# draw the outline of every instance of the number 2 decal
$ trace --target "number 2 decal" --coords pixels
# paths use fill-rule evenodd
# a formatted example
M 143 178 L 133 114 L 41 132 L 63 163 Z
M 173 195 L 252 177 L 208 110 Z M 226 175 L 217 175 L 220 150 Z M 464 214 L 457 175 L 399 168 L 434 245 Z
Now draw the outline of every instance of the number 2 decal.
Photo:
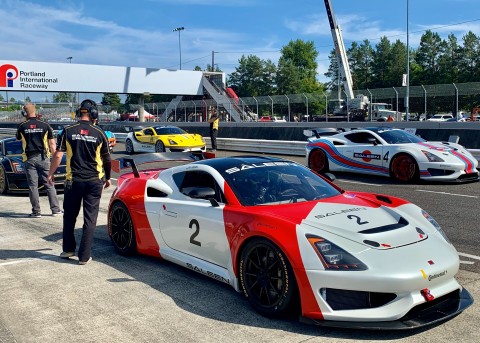
M 190 237 L 190 243 L 199 246 L 201 246 L 201 242 L 194 239 L 198 236 L 200 230 L 200 226 L 197 220 L 196 219 L 192 219 L 189 224 L 189 228 L 191 229 L 194 227 L 195 227 L 195 231 Z
M 360 217 L 355 215 L 348 215 L 347 218 L 350 219 L 356 219 L 358 225 L 362 225 L 370 223 L 367 221 L 362 221 Z

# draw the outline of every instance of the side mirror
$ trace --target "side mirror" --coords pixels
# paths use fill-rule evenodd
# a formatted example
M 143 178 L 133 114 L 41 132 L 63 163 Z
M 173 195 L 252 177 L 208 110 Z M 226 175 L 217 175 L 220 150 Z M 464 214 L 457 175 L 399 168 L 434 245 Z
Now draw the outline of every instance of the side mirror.
M 367 142 L 368 141 L 371 145 L 372 144 L 376 146 L 378 144 L 376 139 L 374 138 L 368 138 Z
M 193 187 L 187 194 L 187 196 L 198 199 L 207 199 L 215 196 L 215 190 L 209 187 Z
M 331 173 L 327 173 L 329 172 L 322 174 L 325 178 L 327 178 L 330 182 L 334 182 L 336 179 L 335 175 Z

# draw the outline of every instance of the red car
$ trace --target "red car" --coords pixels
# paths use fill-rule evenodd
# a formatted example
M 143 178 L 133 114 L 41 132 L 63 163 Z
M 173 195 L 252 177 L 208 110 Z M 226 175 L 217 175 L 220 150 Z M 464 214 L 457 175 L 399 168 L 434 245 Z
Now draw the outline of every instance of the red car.
M 116 170 L 126 167 L 133 167 L 133 172 L 122 175 L 112 196 L 108 213 L 108 232 L 115 248 L 121 254 L 140 253 L 160 257 L 229 285 L 243 293 L 255 310 L 264 315 L 274 317 L 300 315 L 303 320 L 317 324 L 376 329 L 406 329 L 431 324 L 455 316 L 473 303 L 472 296 L 454 279 L 459 267 L 458 254 L 436 221 L 420 208 L 404 200 L 386 195 L 344 191 L 304 166 L 284 159 L 262 156 L 245 156 L 205 159 L 186 153 L 159 153 L 117 160 Z M 138 171 L 137 164 L 153 161 L 152 156 L 167 163 L 184 160 L 182 165 Z

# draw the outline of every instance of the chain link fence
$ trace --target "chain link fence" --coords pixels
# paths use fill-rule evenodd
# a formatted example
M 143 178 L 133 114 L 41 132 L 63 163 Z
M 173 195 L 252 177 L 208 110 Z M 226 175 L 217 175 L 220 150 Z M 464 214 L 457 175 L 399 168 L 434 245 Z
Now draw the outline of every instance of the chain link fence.
M 237 106 L 244 112 L 249 112 L 248 120 L 257 120 L 262 117 L 274 117 L 291 122 L 318 120 L 327 121 L 333 112 L 333 102 L 339 97 L 335 93 L 323 93 L 311 94 L 306 93 L 300 94 L 274 95 L 238 98 Z M 409 86 L 409 113 L 418 114 L 454 113 L 462 111 L 469 114 L 472 108 L 480 105 L 480 82 L 473 83 L 445 84 L 414 86 Z M 165 117 L 167 121 L 176 122 L 201 122 L 206 120 L 207 109 L 215 106 L 225 121 L 229 119 L 228 114 L 224 107 L 211 99 L 202 100 L 184 100 L 177 102 L 174 106 L 169 102 L 145 103 L 143 107 L 147 114 L 146 121 L 160 121 Z M 394 110 L 402 112 L 406 110 L 405 102 L 407 87 L 392 87 L 375 89 L 355 90 L 355 95 L 366 95 L 373 102 L 384 102 L 390 104 Z M 74 119 L 74 111 L 78 107 L 78 103 L 64 104 L 45 103 L 36 103 L 38 113 L 44 118 L 50 121 L 66 121 Z M 129 104 L 125 113 L 118 113 L 109 106 L 99 106 L 100 116 L 100 121 L 137 120 L 141 105 Z M 3 101 L 0 105 L 0 121 L 9 122 L 21 121 L 23 117 L 19 114 L 22 106 L 17 104 L 17 109 L 12 110 L 13 105 Z M 10 96 L 16 96 L 15 92 L 10 92 Z M 10 110 L 1 109 L 9 106 Z M 168 115 L 164 116 L 165 111 L 169 111 Z M 81 99 L 80 93 L 76 98 Z

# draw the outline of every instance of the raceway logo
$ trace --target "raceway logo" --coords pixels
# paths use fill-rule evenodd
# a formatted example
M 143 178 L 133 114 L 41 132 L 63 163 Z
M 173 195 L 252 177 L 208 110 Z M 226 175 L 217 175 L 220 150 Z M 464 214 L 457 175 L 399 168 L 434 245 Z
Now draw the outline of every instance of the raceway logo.
M 0 66 L 0 88 L 12 88 L 15 86 L 14 81 L 18 79 L 19 84 L 16 85 L 23 89 L 40 89 L 47 90 L 49 85 L 53 83 L 58 83 L 58 78 L 46 78 L 46 72 L 26 71 L 19 70 L 15 65 L 9 64 L 5 64 Z
M 13 87 L 13 81 L 19 76 L 19 72 L 17 68 L 13 65 L 9 64 L 5 64 L 1 66 L 0 67 L 0 87 L 9 87 L 9 88 Z

